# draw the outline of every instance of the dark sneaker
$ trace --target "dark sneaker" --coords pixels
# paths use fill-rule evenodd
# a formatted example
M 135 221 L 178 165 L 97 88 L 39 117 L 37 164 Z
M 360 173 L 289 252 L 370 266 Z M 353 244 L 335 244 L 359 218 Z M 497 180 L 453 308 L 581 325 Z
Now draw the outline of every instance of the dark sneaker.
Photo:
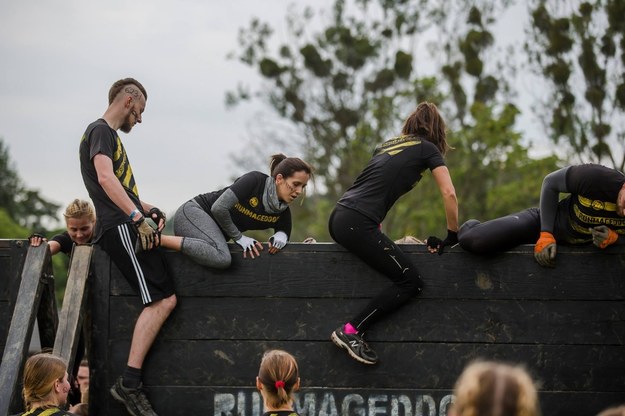
M 122 385 L 122 377 L 119 377 L 114 385 L 110 388 L 111 395 L 118 401 L 124 404 L 129 413 L 133 416 L 158 416 L 155 412 L 142 390 L 142 383 L 137 389 L 127 388 Z
M 342 327 L 338 327 L 331 335 L 331 339 L 335 345 L 341 348 L 346 349 L 350 356 L 361 363 L 368 364 L 376 364 L 378 359 L 377 355 L 358 334 L 345 334 Z

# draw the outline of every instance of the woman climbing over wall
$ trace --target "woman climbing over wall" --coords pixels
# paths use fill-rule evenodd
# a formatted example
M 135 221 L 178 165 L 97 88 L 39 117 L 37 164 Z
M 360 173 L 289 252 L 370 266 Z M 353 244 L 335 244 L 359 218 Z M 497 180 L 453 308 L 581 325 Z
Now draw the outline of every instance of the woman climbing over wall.
M 393 312 L 422 291 L 423 284 L 418 269 L 396 244 L 381 231 L 381 223 L 398 198 L 412 189 L 426 169 L 430 170 L 442 195 L 447 223 L 447 237 L 442 241 L 435 237 L 430 237 L 427 242 L 430 252 L 443 253 L 444 247 L 457 244 L 458 210 L 456 195 L 450 174 L 443 158 L 449 148 L 446 139 L 445 124 L 436 106 L 425 102 L 418 105 L 415 111 L 406 119 L 400 136 L 391 139 L 378 146 L 369 162 L 352 185 L 339 200 L 329 219 L 329 230 L 333 239 L 391 280 L 392 284 L 371 300 L 369 304 L 331 334 L 331 340 L 338 346 L 347 350 L 351 357 L 364 364 L 375 364 L 378 360 L 377 354 L 363 341 L 362 335 L 376 320 Z
M 248 230 L 261 230 L 273 228 L 275 233 L 269 238 L 269 254 L 275 254 L 286 246 L 291 232 L 291 212 L 288 206 L 303 193 L 312 174 L 311 166 L 299 158 L 287 157 L 282 154 L 276 154 L 271 157 L 270 166 L 270 175 L 255 171 L 244 174 L 231 185 L 218 191 L 202 194 L 184 203 L 177 211 L 174 218 L 174 236 L 161 235 L 161 243 L 163 247 L 182 252 L 201 265 L 222 269 L 230 267 L 231 257 L 227 242 L 231 239 L 243 248 L 243 258 L 248 255 L 252 258 L 259 256 L 263 247 L 261 243 L 242 233 Z

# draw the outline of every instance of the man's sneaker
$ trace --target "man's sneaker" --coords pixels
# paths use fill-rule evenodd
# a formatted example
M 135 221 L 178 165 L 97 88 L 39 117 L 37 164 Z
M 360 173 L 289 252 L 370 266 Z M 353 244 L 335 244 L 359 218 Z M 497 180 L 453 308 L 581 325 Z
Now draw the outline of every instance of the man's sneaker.
M 114 385 L 110 388 L 111 395 L 118 401 L 124 404 L 129 413 L 133 416 L 158 416 L 155 412 L 142 390 L 142 383 L 136 389 L 124 387 L 122 383 L 122 377 L 119 377 Z
M 366 364 L 376 364 L 378 359 L 377 355 L 358 334 L 347 334 L 343 331 L 343 327 L 338 327 L 331 335 L 331 339 L 333 343 L 341 348 L 346 349 L 350 356 L 360 362 Z

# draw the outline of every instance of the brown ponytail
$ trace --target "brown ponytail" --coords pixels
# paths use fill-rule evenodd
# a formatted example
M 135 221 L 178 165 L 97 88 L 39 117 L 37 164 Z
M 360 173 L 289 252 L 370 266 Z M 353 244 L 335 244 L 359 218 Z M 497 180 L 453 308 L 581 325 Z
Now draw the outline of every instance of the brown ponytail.
M 300 158 L 292 157 L 288 157 L 281 153 L 271 155 L 270 162 L 270 169 L 271 175 L 274 179 L 279 173 L 284 179 L 291 177 L 295 172 L 304 171 L 312 177 L 312 167 Z
M 402 135 L 412 135 L 420 137 L 429 141 L 437 147 L 444 157 L 447 151 L 454 148 L 449 146 L 446 140 L 446 126 L 444 121 L 435 104 L 427 102 L 424 102 L 419 104 L 413 113 L 409 115 L 404 124 L 402 130 Z
M 286 351 L 278 350 L 268 350 L 263 356 L 260 367 L 258 378 L 261 383 L 265 392 L 265 399 L 268 405 L 274 408 L 279 408 L 291 402 L 294 389 L 298 384 L 299 378 L 298 366 L 294 357 Z

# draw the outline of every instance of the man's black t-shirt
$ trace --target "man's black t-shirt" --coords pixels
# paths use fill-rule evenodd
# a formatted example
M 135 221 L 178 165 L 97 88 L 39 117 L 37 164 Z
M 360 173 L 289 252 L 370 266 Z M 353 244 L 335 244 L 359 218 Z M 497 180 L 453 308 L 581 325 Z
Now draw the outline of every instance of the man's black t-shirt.
M 79 151 L 82 177 L 90 197 L 93 202 L 98 220 L 93 241 L 97 241 L 104 231 L 121 224 L 129 221 L 128 217 L 130 213 L 124 212 L 110 199 L 99 183 L 93 159 L 98 154 L 102 154 L 110 158 L 113 163 L 113 172 L 130 198 L 138 209 L 142 209 L 132 170 L 126 152 L 119 136 L 115 130 L 109 127 L 105 120 L 99 119 L 88 126 L 81 140 Z
M 421 178 L 423 172 L 427 169 L 432 170 L 445 164 L 442 155 L 436 146 L 432 143 L 414 136 L 401 136 L 389 140 L 377 147 L 372 158 L 353 184 L 339 200 L 338 204 L 357 211 L 373 220 L 377 223 L 381 223 L 398 198 L 412 189 Z

